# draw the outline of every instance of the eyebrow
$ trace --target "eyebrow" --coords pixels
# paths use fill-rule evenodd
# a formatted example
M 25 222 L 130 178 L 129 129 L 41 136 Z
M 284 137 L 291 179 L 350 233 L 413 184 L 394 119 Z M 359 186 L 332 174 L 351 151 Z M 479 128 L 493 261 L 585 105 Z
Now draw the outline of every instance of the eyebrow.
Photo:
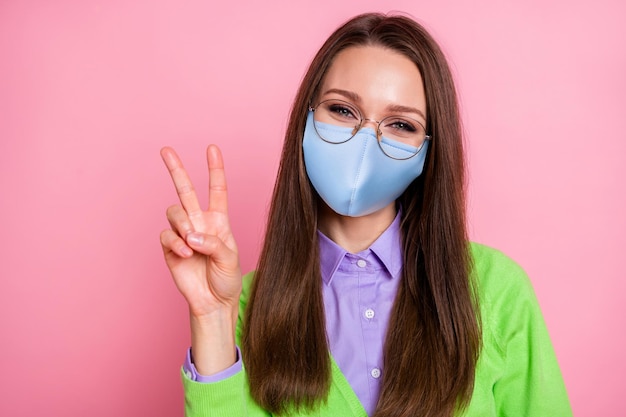
M 324 92 L 323 96 L 327 94 L 333 93 L 341 95 L 350 100 L 358 104 L 362 103 L 362 99 L 357 93 L 350 91 L 336 88 L 332 88 Z M 402 105 L 392 104 L 387 107 L 387 111 L 391 112 L 406 113 L 414 113 L 420 115 L 426 121 L 426 117 L 423 112 L 416 108 Z

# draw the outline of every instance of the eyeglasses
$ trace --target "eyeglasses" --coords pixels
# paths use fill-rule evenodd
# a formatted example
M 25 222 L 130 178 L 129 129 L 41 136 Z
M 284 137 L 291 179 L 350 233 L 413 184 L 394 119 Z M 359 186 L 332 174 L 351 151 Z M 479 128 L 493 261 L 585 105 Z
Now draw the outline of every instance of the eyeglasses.
M 371 122 L 377 125 L 375 132 L 378 144 L 383 153 L 390 158 L 401 160 L 408 159 L 418 154 L 425 142 L 432 137 L 426 134 L 425 128 L 419 121 L 405 116 L 389 116 L 379 121 L 363 118 L 361 111 L 354 105 L 346 101 L 335 99 L 330 99 L 321 102 L 314 107 L 310 106 L 309 111 L 313 112 L 315 130 L 320 138 L 329 143 L 340 144 L 348 141 L 353 138 L 366 122 Z

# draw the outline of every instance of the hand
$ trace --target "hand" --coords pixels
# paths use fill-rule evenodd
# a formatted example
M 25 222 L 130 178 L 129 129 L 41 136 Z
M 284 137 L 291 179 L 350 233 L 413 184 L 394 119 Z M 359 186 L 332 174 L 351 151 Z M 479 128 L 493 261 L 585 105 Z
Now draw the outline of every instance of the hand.
M 191 343 L 196 369 L 201 374 L 210 375 L 227 368 L 236 361 L 234 336 L 242 284 L 237 247 L 229 225 L 227 210 L 227 190 L 222 157 L 218 146 L 210 145 L 207 149 L 207 159 L 209 171 L 209 204 L 207 210 L 202 210 L 190 179 L 175 151 L 168 147 L 161 149 L 161 155 L 169 171 L 178 194 L 181 205 L 174 205 L 168 208 L 167 216 L 171 229 L 164 230 L 160 237 L 165 259 L 178 289 L 185 298 L 189 306 L 191 330 Z
M 161 155 L 169 171 L 178 194 L 181 205 L 174 205 L 168 208 L 167 216 L 171 229 L 164 230 L 161 234 L 161 242 L 166 262 L 178 289 L 185 298 L 189 306 L 191 317 L 198 320 L 224 311 L 233 312 L 236 320 L 239 297 L 241 290 L 241 274 L 236 243 L 231 231 L 227 211 L 227 191 L 223 161 L 219 148 L 211 144 L 207 149 L 207 159 L 209 171 L 209 204 L 207 210 L 202 210 L 193 186 L 177 154 L 172 148 L 166 147 L 161 150 Z

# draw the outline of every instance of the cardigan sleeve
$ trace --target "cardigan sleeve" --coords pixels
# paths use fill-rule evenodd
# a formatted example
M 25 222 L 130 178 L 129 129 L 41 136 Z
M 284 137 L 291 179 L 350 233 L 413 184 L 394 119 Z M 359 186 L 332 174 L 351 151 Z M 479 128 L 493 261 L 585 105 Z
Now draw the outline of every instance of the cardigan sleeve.
M 529 279 L 521 267 L 501 253 L 490 249 L 483 249 L 490 252 L 487 263 L 485 258 L 477 261 L 478 274 L 488 275 L 479 278 L 479 285 L 485 285 L 482 296 L 486 304 L 482 310 L 482 320 L 488 326 L 483 330 L 492 332 L 493 350 L 498 352 L 500 368 L 494 378 L 492 387 L 497 417 L 521 416 L 536 417 L 534 416 L 568 417 L 573 415 L 556 356 L 539 305 Z
M 185 417 L 262 417 L 271 416 L 268 412 L 260 408 L 252 399 L 250 395 L 245 374 L 245 365 L 240 371 L 224 379 L 214 382 L 198 382 L 191 380 L 181 368 L 181 375 L 185 396 Z M 243 319 L 252 279 L 252 273 L 243 276 L 242 293 L 240 299 L 238 321 L 236 328 L 236 341 L 239 346 L 241 340 Z
M 238 416 L 245 417 L 266 417 L 272 415 L 259 407 L 254 401 L 249 394 L 244 369 L 234 375 L 218 382 L 210 383 L 202 383 L 191 380 L 186 376 L 184 372 L 181 372 L 185 394 L 185 417 L 229 417 Z

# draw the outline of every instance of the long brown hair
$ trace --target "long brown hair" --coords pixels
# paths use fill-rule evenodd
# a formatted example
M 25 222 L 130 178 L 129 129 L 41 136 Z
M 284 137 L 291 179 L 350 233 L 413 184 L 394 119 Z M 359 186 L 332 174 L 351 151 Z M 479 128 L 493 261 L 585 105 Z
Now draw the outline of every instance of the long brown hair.
M 465 219 L 465 173 L 462 136 L 456 93 L 451 73 L 443 53 L 425 29 L 408 17 L 365 14 L 351 19 L 331 35 L 314 58 L 297 93 L 291 112 L 270 210 L 265 239 L 246 312 L 242 345 L 242 352 L 252 395 L 256 402 L 276 415 L 292 408 L 311 408 L 324 401 L 329 391 L 331 378 L 329 350 L 326 335 L 317 236 L 317 196 L 308 179 L 303 162 L 302 142 L 307 110 L 336 54 L 351 46 L 376 45 L 400 52 L 416 64 L 423 78 L 427 104 L 427 130 L 433 136 L 423 174 L 411 184 L 399 199 L 402 207 L 402 232 L 404 267 L 385 342 L 383 383 L 375 416 L 450 416 L 455 409 L 467 407 L 471 397 L 481 338 L 477 301 L 474 295 Z

